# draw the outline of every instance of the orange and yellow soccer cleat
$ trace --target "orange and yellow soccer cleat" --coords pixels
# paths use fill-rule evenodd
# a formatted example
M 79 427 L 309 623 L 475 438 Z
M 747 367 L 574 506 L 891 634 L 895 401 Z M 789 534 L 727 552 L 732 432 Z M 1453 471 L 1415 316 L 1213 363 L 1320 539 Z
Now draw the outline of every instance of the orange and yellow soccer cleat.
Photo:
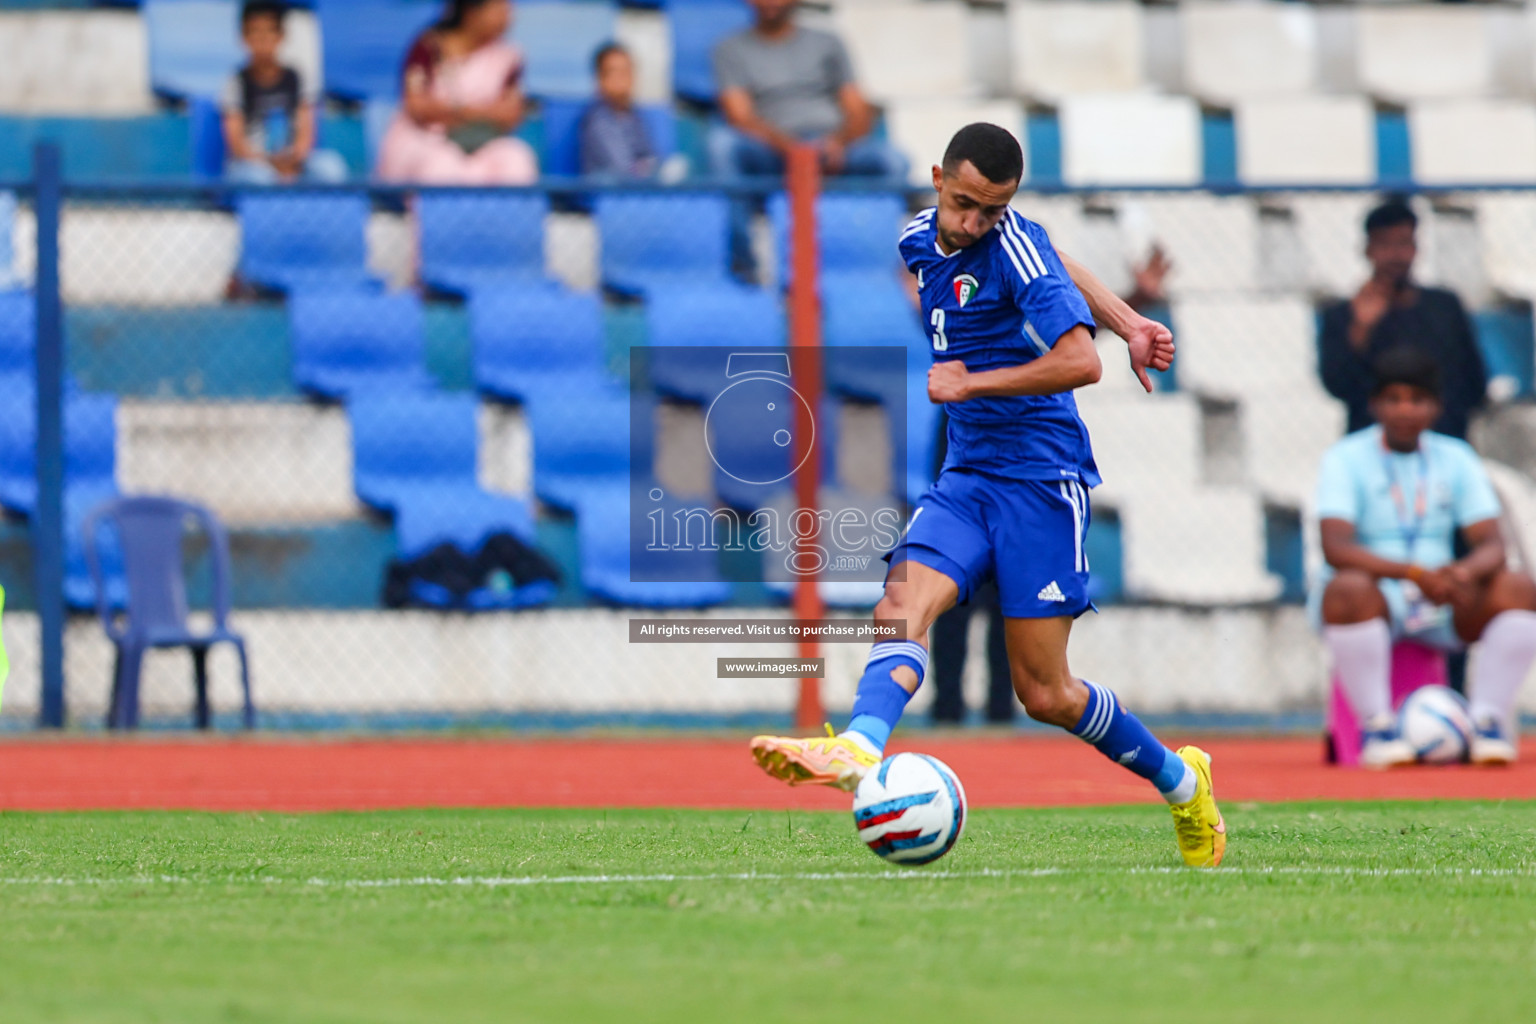
M 1226 847 L 1226 830 L 1224 820 L 1214 800 L 1209 754 L 1195 746 L 1184 746 L 1177 751 L 1178 756 L 1188 764 L 1197 777 L 1197 792 L 1188 802 L 1171 806 L 1179 849 L 1186 865 L 1193 867 L 1214 867 L 1220 864 Z
M 759 735 L 751 741 L 752 754 L 759 765 L 770 775 L 794 785 L 810 783 L 833 786 L 850 792 L 857 788 L 865 773 L 880 763 L 880 757 L 867 751 L 858 744 L 835 734 L 828 724 L 826 737 L 799 738 Z

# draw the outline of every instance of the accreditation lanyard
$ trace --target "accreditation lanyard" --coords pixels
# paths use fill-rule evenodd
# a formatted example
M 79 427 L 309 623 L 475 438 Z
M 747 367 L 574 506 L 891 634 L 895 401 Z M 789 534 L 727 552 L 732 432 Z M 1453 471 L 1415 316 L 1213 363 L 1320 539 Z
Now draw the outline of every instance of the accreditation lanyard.
M 1405 541 L 1407 561 L 1412 562 L 1417 541 L 1427 522 L 1430 475 L 1427 455 L 1421 446 L 1416 453 L 1417 480 L 1411 509 L 1395 467 L 1390 451 L 1383 446 L 1383 466 L 1389 482 L 1389 491 L 1392 498 L 1396 516 Z

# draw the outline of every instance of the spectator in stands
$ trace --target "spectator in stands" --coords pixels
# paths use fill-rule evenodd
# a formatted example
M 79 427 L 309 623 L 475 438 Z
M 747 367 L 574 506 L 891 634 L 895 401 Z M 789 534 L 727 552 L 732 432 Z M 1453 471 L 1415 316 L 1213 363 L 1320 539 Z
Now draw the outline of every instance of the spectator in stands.
M 1471 414 L 1483 404 L 1487 386 L 1486 370 L 1468 317 L 1457 295 L 1445 290 L 1423 287 L 1412 281 L 1417 219 L 1411 208 L 1401 200 L 1390 200 L 1371 211 L 1365 222 L 1365 254 L 1372 267 L 1372 275 L 1351 300 L 1336 304 L 1324 311 L 1320 345 L 1320 371 L 1325 388 L 1348 406 L 1348 431 L 1354 432 L 1370 425 L 1371 364 L 1376 357 L 1398 347 L 1415 346 L 1427 352 L 1436 360 L 1444 387 L 1440 417 L 1433 427 L 1439 433 L 1465 439 Z
M 223 102 L 223 131 L 228 155 L 226 176 L 236 182 L 265 185 L 302 178 L 330 183 L 345 180 L 348 173 L 344 159 L 332 151 L 316 148 L 316 96 L 312 83 L 305 83 L 297 71 L 281 63 L 277 53 L 283 42 L 286 7 L 275 0 L 250 0 L 241 9 L 240 30 L 248 61 L 228 81 Z
M 715 126 L 709 140 L 712 168 L 717 175 L 781 175 L 789 148 L 805 141 L 819 147 L 823 169 L 827 174 L 877 176 L 905 180 L 907 160 L 886 142 L 870 137 L 874 112 L 853 79 L 851 63 L 842 42 L 832 34 L 798 26 L 792 18 L 796 0 L 748 0 L 756 14 L 754 26 L 720 41 L 713 55 L 721 110 L 728 124 Z
M 652 177 L 660 169 L 656 149 L 643 118 L 635 108 L 633 97 L 634 69 L 631 54 L 618 43 L 608 43 L 598 50 L 593 61 L 598 97 L 584 110 L 579 123 L 579 164 L 582 175 L 643 179 Z
M 1518 689 L 1536 657 L 1536 581 L 1508 568 L 1500 530 L 1500 503 L 1477 454 L 1467 443 L 1429 430 L 1442 416 L 1440 362 L 1433 354 L 1412 346 L 1395 346 L 1377 358 L 1369 408 L 1378 425 L 1343 438 L 1326 453 L 1321 470 L 1316 503 L 1327 573 L 1313 599 L 1340 683 L 1363 726 L 1362 763 L 1379 768 L 1414 760 L 1414 749 L 1398 735 L 1390 707 L 1391 648 L 1395 639 L 1412 639 L 1450 651 L 1478 641 L 1481 653 L 1469 679 L 1468 694 L 1477 730 L 1470 753 L 1478 763 L 1510 763 L 1516 756 L 1510 719 Z M 1455 559 L 1452 542 L 1459 530 L 1468 552 Z
M 503 39 L 512 19 L 510 0 L 451 0 L 444 16 L 415 40 L 408 52 L 403 70 L 401 107 L 383 139 L 378 171 L 384 180 L 431 184 L 522 185 L 537 180 L 537 161 L 529 145 L 509 135 L 524 119 L 524 99 L 519 85 L 524 63 L 520 51 Z

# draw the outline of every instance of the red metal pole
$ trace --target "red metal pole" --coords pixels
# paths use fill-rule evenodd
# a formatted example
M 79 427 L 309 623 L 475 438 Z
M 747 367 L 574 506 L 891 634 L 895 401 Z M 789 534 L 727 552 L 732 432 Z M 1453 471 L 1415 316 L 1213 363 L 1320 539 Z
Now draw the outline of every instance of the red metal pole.
M 787 185 L 791 222 L 790 251 L 790 348 L 793 385 L 806 404 L 797 404 L 794 434 L 797 508 L 819 514 L 821 440 L 814 421 L 823 393 L 823 371 L 816 220 L 816 199 L 820 191 L 819 151 L 803 144 L 790 152 L 787 168 Z M 801 678 L 794 722 L 801 728 L 816 728 L 824 718 L 818 678 Z M 826 617 L 815 573 L 799 577 L 794 598 L 794 614 L 800 621 Z M 813 639 L 802 639 L 799 644 L 800 659 L 818 658 L 821 644 Z

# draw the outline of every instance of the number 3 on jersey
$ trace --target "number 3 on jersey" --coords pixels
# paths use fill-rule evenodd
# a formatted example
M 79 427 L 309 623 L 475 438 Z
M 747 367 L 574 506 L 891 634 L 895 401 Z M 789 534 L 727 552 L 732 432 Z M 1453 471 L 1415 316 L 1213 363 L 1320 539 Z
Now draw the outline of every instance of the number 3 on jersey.
M 942 308 L 934 308 L 931 313 L 930 322 L 934 330 L 932 341 L 934 351 L 947 351 L 948 343 L 945 328 L 946 313 Z

